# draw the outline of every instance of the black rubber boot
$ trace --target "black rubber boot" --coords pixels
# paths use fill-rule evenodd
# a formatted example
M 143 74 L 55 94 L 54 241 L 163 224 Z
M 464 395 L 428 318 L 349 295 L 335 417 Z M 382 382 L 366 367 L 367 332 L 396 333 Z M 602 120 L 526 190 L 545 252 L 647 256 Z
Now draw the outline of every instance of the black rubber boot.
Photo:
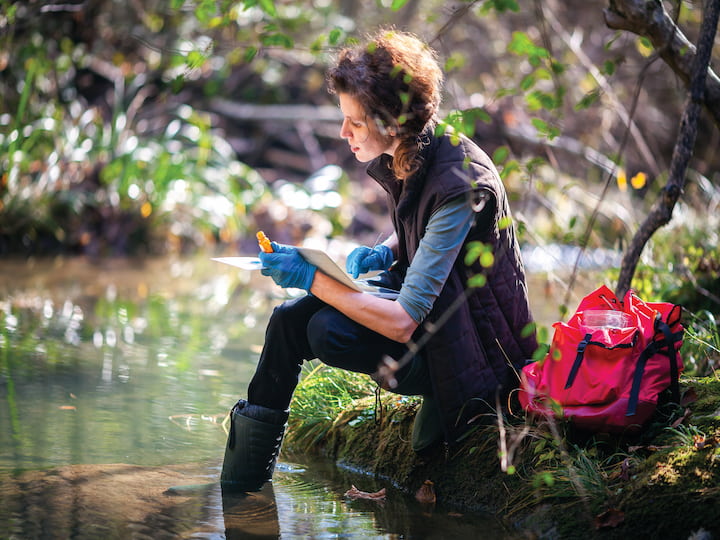
M 259 491 L 265 482 L 270 481 L 272 477 L 286 427 L 286 423 L 289 415 L 288 411 L 279 411 L 251 404 L 244 400 L 239 400 L 231 411 L 230 430 L 227 441 L 220 481 L 223 491 L 236 492 L 252 492 Z
M 395 387 L 389 390 L 394 393 L 402 395 L 422 395 L 423 401 L 418 410 L 413 424 L 412 435 L 412 448 L 416 453 L 420 453 L 442 439 L 444 434 L 442 420 L 438 404 L 431 394 L 432 388 L 426 364 L 423 358 L 417 358 L 399 374 Z M 375 380 L 382 386 L 384 381 Z
M 443 430 L 441 414 L 437 403 L 432 396 L 423 396 L 423 401 L 416 414 L 413 425 L 412 434 L 412 448 L 417 454 L 429 448 L 435 443 L 441 440 L 444 434 Z

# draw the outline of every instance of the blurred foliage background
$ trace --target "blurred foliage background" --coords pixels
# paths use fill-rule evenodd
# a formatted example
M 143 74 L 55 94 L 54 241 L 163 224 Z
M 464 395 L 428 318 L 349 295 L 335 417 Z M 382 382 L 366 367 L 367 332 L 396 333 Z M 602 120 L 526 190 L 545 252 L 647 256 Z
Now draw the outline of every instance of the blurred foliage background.
M 473 137 L 497 162 L 512 198 L 523 244 L 541 248 L 555 244 L 623 250 L 664 186 L 687 90 L 645 37 L 608 28 L 601 15 L 616 2 L 495 0 L 446 2 L 438 0 L 222 0 L 121 2 L 117 0 L 0 1 L 0 254 L 41 255 L 60 253 L 96 256 L 178 253 L 200 250 L 255 251 L 252 232 L 261 227 L 280 241 L 298 243 L 310 235 L 325 238 L 340 235 L 371 242 L 386 228 L 383 199 L 339 139 L 339 111 L 324 85 L 324 70 L 340 48 L 383 26 L 416 32 L 438 50 L 447 76 L 442 122 Z M 703 115 L 685 189 L 672 220 L 646 247 L 633 287 L 652 296 L 682 293 L 697 307 L 719 313 L 720 267 L 717 208 L 720 198 L 720 133 L 710 115 Z M 663 2 L 666 11 L 690 40 L 696 39 L 703 15 L 701 2 Z

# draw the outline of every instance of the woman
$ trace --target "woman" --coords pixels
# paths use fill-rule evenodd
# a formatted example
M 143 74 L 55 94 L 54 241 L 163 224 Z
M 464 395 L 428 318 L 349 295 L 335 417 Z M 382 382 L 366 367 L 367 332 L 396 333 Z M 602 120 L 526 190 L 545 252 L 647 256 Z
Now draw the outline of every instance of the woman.
M 329 90 L 338 97 L 343 119 L 340 134 L 359 161 L 368 163 L 367 172 L 385 189 L 395 233 L 378 247 L 359 247 L 348 256 L 347 269 L 354 276 L 374 270 L 384 271 L 378 281 L 400 289 L 396 301 L 357 292 L 322 273 L 302 258 L 294 248 L 273 243 L 274 253 L 260 253 L 265 273 L 282 287 L 303 288 L 311 294 L 280 305 L 271 316 L 257 370 L 249 386 L 247 401 L 241 399 L 234 408 L 221 479 L 224 488 L 254 491 L 271 478 L 289 412 L 289 406 L 303 361 L 318 358 L 326 364 L 372 375 L 383 387 L 404 395 L 423 395 L 423 403 L 413 427 L 413 448 L 419 452 L 441 439 L 452 443 L 468 429 L 468 421 L 495 404 L 496 394 L 504 395 L 518 383 L 514 371 L 532 356 L 536 343 L 528 302 L 525 277 L 504 187 L 489 157 L 466 137 L 434 136 L 443 78 L 434 52 L 411 34 L 384 30 L 364 45 L 342 51 L 328 74 Z M 482 243 L 492 248 L 493 264 L 465 261 L 468 245 Z M 484 273 L 484 286 L 468 287 L 469 278 Z

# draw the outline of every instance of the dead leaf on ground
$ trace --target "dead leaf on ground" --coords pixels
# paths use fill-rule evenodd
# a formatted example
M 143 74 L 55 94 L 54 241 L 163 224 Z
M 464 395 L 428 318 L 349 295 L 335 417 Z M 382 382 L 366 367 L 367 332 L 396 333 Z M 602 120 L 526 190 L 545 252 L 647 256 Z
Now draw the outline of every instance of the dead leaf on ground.
M 354 499 L 382 500 L 386 499 L 386 490 L 387 489 L 383 488 L 378 491 L 374 493 L 365 492 L 360 490 L 355 486 L 351 484 L 351 489 L 347 490 L 344 496 Z
M 720 446 L 720 438 L 713 436 L 707 437 L 703 435 L 693 435 L 694 448 L 697 450 L 702 450 L 711 449 Z
M 629 481 L 633 471 L 633 463 L 629 458 L 625 458 L 621 465 L 621 471 L 620 478 L 624 481 Z
M 602 513 L 595 517 L 595 526 L 596 530 L 604 528 L 614 528 L 623 523 L 624 521 L 624 513 L 617 509 L 612 508 Z
M 416 493 L 415 497 L 420 503 L 431 504 L 436 503 L 436 496 L 434 491 L 433 482 L 427 479 L 420 487 Z
M 673 422 L 672 421 L 671 427 L 675 428 L 684 423 L 691 415 L 692 414 L 690 409 L 686 408 L 684 411 L 683 415 L 678 418 Z
M 690 387 L 683 394 L 680 401 L 682 406 L 686 406 L 696 402 L 698 398 L 697 394 L 694 388 Z

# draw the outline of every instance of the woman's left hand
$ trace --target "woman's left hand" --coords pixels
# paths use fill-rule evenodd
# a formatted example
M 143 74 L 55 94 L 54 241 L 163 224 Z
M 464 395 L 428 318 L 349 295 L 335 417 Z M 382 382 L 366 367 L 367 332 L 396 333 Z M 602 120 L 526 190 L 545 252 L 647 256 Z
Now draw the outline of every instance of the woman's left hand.
M 276 284 L 284 288 L 300 288 L 309 291 L 313 283 L 317 267 L 306 261 L 294 247 L 271 242 L 273 252 L 269 253 L 263 252 L 259 252 L 259 257 L 263 265 L 261 272 L 263 275 L 271 277 Z

